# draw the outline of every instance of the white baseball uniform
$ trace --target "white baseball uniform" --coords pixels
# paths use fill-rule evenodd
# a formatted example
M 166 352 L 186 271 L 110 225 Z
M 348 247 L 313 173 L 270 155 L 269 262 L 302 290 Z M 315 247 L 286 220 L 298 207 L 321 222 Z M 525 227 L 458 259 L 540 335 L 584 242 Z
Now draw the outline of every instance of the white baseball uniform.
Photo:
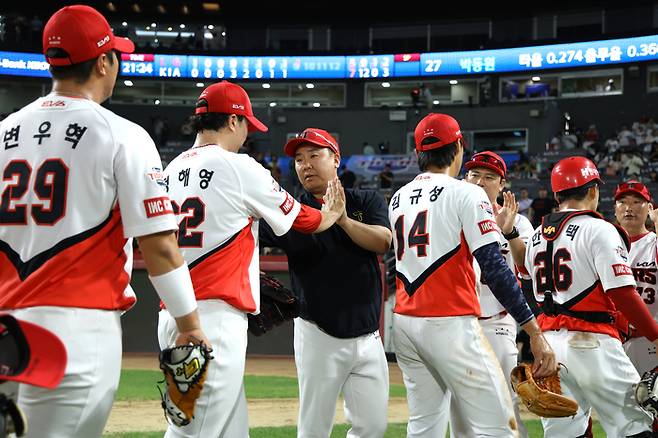
M 643 235 L 632 238 L 631 248 L 629 252 L 629 261 L 637 286 L 637 291 L 642 297 L 652 315 L 658 321 L 657 285 L 657 267 L 656 263 L 657 257 L 656 234 L 651 231 Z M 640 375 L 654 368 L 658 363 L 656 355 L 656 346 L 644 337 L 638 337 L 630 340 L 623 345 L 625 350 Z
M 403 373 L 407 393 L 410 415 L 407 431 L 407 437 L 437 437 L 442 431 L 442 419 L 445 415 L 445 393 L 449 390 L 467 425 L 476 435 L 504 437 L 517 436 L 513 409 L 507 382 L 477 319 L 480 314 L 472 252 L 488 244 L 501 242 L 490 204 L 484 191 L 478 186 L 437 173 L 422 173 L 395 193 L 389 206 L 389 219 L 394 228 L 397 276 L 396 306 L 394 310 L 394 343 L 398 363 Z
M 291 227 L 302 206 L 275 182 L 269 171 L 247 155 L 232 153 L 217 145 L 205 145 L 192 148 L 175 158 L 165 170 L 165 182 L 179 221 L 178 244 L 188 265 L 198 302 L 201 322 L 214 350 L 204 387 L 195 409 L 195 418 L 189 425 L 181 427 L 169 425 L 165 437 L 248 437 L 247 408 L 243 385 L 244 368 L 247 343 L 247 313 L 258 313 L 260 300 L 258 240 L 258 220 L 263 217 L 278 235 L 286 233 Z M 174 320 L 166 309 L 160 312 L 158 331 L 160 348 L 171 347 L 178 333 Z
M 68 360 L 64 378 L 58 388 L 52 391 L 20 384 L 18 401 L 29 420 L 28 437 L 62 436 L 86 438 L 100 436 L 107 420 L 119 379 L 121 355 L 120 312 L 129 309 L 136 300 L 129 283 L 132 266 L 132 238 L 177 228 L 161 178 L 161 162 L 154 144 L 144 129 L 87 99 L 51 94 L 36 101 L 0 122 L 0 168 L 3 173 L 0 185 L 0 309 L 10 311 L 18 318 L 41 325 L 59 336 L 66 348 Z
M 556 356 L 557 362 L 564 364 L 560 372 L 563 393 L 575 399 L 580 406 L 575 418 L 542 419 L 546 438 L 580 436 L 586 431 L 592 406 L 597 412 L 601 423 L 608 436 L 624 437 L 650 430 L 652 420 L 634 401 L 632 385 L 639 380 L 639 376 L 624 351 L 616 328 L 612 324 L 591 322 L 562 314 L 551 316 L 542 313 L 537 319 Z M 547 242 L 540 227 L 534 232 L 526 252 L 526 269 L 532 278 L 535 295 L 539 304 L 544 302 L 544 290 L 555 289 L 552 300 L 574 311 L 591 312 L 616 312 L 616 307 L 605 291 L 615 288 L 635 285 L 625 245 L 615 227 L 601 218 L 581 215 L 566 219 L 558 236 L 553 243 L 553 255 L 547 254 Z M 546 270 L 547 261 L 553 265 L 555 287 L 547 285 Z
M 481 315 L 479 322 L 485 335 L 491 346 L 501 366 L 504 375 L 508 382 L 508 387 L 512 400 L 520 438 L 527 437 L 527 432 L 520 416 L 517 394 L 511 389 L 510 378 L 511 371 L 518 363 L 518 350 L 516 342 L 517 324 L 512 316 L 508 314 L 481 277 L 477 286 L 479 293 Z M 450 406 L 450 432 L 452 437 L 470 437 L 475 435 L 462 420 L 464 416 L 458 411 L 458 406 L 453 402 Z M 527 244 L 534 231 L 530 221 L 524 216 L 517 214 L 514 225 L 518 231 L 520 240 Z M 501 252 L 511 270 L 517 271 L 508 241 L 502 238 Z M 476 259 L 473 264 L 477 264 Z

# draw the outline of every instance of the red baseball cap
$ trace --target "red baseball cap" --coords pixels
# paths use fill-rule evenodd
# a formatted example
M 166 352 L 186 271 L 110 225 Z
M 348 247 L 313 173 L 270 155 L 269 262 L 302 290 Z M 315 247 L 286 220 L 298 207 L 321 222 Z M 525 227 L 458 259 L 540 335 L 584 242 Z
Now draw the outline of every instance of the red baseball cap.
M 493 171 L 502 177 L 503 179 L 506 178 L 507 168 L 505 161 L 496 153 L 489 151 L 484 151 L 479 153 L 474 154 L 471 160 L 467 161 L 465 164 L 466 169 L 470 169 L 479 167 L 483 167 Z
M 106 19 L 97 11 L 93 8 L 85 5 L 73 5 L 61 8 L 49 19 L 45 26 L 42 39 L 43 45 L 43 52 L 48 63 L 55 66 L 60 66 L 76 64 L 93 59 L 106 52 L 113 49 L 125 53 L 132 53 L 135 48 L 133 42 L 126 38 L 115 36 Z M 56 48 L 64 50 L 68 55 L 68 57 L 49 58 L 46 54 L 50 48 Z
M 629 180 L 618 185 L 615 192 L 614 197 L 615 201 L 622 197 L 624 195 L 629 193 L 638 195 L 644 199 L 648 202 L 652 201 L 651 200 L 651 194 L 646 186 L 642 183 L 638 181 L 634 180 Z
M 0 314 L 0 382 L 4 380 L 15 381 L 52 389 L 59 384 L 63 377 L 67 362 L 67 353 L 62 341 L 53 333 L 38 325 L 17 319 L 8 314 Z
M 227 81 L 223 81 L 211 85 L 202 91 L 198 99 L 194 114 L 213 113 L 233 114 L 245 116 L 248 122 L 250 132 L 256 131 L 267 132 L 268 128 L 254 116 L 250 100 L 248 95 L 244 89 L 238 85 Z
M 335 154 L 340 155 L 340 149 L 337 142 L 326 130 L 315 128 L 307 128 L 296 137 L 288 141 L 284 147 L 284 153 L 289 156 L 294 157 L 297 149 L 304 144 L 308 143 L 332 150 Z
M 455 142 L 459 139 L 463 137 L 459 124 L 454 118 L 446 114 L 434 113 L 430 113 L 420 121 L 415 130 L 415 142 L 417 151 L 426 151 L 438 148 Z M 434 138 L 438 141 L 423 145 L 422 142 L 427 138 Z

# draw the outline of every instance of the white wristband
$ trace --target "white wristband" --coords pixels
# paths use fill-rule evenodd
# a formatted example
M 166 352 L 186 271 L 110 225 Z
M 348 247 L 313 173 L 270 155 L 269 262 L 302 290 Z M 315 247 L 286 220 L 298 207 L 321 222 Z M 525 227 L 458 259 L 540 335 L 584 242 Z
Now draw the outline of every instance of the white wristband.
M 188 267 L 186 263 L 171 271 L 161 275 L 153 277 L 148 276 L 158 294 L 164 303 L 170 314 L 175 318 L 186 315 L 194 311 L 197 307 L 194 291 Z

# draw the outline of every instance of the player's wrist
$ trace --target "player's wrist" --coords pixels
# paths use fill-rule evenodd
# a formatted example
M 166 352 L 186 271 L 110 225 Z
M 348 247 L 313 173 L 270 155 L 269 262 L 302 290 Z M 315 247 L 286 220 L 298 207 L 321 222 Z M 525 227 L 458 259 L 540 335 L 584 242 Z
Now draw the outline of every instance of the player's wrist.
M 504 238 L 509 241 L 519 237 L 520 235 L 518 230 L 514 225 L 510 230 L 506 231 L 507 230 L 501 230 Z

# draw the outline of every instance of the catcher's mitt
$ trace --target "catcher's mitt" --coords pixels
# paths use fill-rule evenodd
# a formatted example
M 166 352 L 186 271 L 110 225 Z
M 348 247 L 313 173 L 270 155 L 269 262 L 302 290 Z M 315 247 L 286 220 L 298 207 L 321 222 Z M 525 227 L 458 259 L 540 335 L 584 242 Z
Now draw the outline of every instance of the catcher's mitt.
M 653 369 L 644 373 L 639 383 L 635 385 L 635 398 L 639 405 L 646 411 L 653 415 L 655 419 L 658 415 L 658 389 L 655 381 L 658 379 L 658 366 Z
M 524 363 L 514 368 L 511 373 L 511 381 L 513 388 L 530 412 L 542 417 L 549 418 L 566 417 L 575 415 L 579 406 L 576 401 L 568 397 L 562 396 L 559 374 L 559 370 L 550 376 L 534 379 L 532 375 L 532 364 Z
M 160 367 L 164 373 L 166 385 L 165 392 L 161 391 L 162 405 L 167 419 L 177 426 L 186 426 L 194 417 L 194 410 L 196 402 L 203 388 L 209 362 L 212 358 L 207 348 L 203 345 L 186 345 L 165 349 L 159 353 Z
M 274 278 L 266 274 L 261 272 L 260 277 L 260 313 L 257 315 L 248 314 L 248 323 L 249 331 L 256 336 L 260 336 L 286 321 L 299 316 L 299 305 L 296 297 L 291 291 Z

